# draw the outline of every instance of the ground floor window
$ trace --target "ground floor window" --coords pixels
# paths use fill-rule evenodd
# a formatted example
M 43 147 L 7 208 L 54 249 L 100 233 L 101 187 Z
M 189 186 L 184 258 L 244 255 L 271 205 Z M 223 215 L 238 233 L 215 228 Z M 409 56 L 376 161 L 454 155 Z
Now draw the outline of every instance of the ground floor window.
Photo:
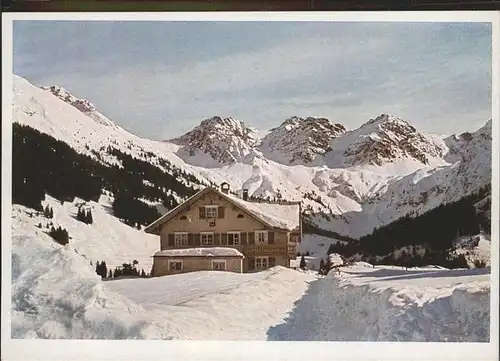
M 202 233 L 201 236 L 201 244 L 204 245 L 213 245 L 213 241 L 214 235 L 213 233 Z
M 224 260 L 213 260 L 212 263 L 212 269 L 215 270 L 219 270 L 223 271 L 226 270 L 226 261 Z
M 168 260 L 169 270 L 172 271 L 182 271 L 182 261 L 176 260 L 170 260 L 169 262 Z
M 269 263 L 267 255 L 266 257 L 256 257 L 255 260 L 255 266 L 257 270 L 269 268 Z

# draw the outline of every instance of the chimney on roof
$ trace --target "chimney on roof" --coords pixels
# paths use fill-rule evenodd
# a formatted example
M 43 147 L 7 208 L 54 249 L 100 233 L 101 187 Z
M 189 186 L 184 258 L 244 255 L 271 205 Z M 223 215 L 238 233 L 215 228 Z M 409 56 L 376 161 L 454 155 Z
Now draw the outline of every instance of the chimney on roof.
M 248 189 L 243 189 L 243 195 L 242 197 L 244 201 L 247 201 L 248 199 Z
M 227 194 L 229 193 L 230 186 L 229 183 L 225 182 L 224 182 L 220 185 L 221 191 L 222 193 Z

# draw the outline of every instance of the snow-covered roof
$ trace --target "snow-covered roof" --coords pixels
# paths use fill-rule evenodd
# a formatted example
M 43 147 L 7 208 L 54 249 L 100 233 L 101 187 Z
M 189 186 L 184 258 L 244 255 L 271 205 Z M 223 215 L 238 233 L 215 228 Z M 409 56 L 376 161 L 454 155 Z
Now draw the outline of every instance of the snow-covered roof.
M 233 248 L 223 247 L 213 247 L 209 248 L 196 248 L 176 249 L 172 249 L 159 251 L 154 254 L 155 257 L 161 256 L 174 257 L 243 257 L 243 254 L 237 250 Z
M 292 231 L 300 228 L 300 207 L 299 202 L 288 204 L 257 202 L 252 202 L 246 201 L 233 195 L 224 193 L 215 188 L 205 188 L 200 191 L 146 227 L 145 230 L 148 234 L 158 232 L 159 227 L 173 217 L 188 204 L 194 202 L 204 194 L 211 191 L 215 192 L 226 199 L 259 219 L 271 227 Z
M 344 265 L 344 262 L 340 255 L 336 253 L 333 253 L 329 255 L 329 257 L 330 265 L 333 267 L 337 266 L 341 266 Z
M 245 201 L 233 195 L 223 194 L 226 196 L 234 203 L 274 227 L 289 230 L 294 230 L 300 227 L 300 208 L 299 204 L 285 204 L 258 202 L 253 202 Z

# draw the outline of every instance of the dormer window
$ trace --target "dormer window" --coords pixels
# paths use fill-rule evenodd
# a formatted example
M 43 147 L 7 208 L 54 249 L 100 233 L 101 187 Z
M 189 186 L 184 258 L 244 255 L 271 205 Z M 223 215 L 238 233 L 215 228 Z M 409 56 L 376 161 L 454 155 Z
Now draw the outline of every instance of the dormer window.
M 221 219 L 225 218 L 225 208 L 224 206 L 212 205 L 207 205 L 199 207 L 199 219 L 212 219 L 212 220 L 217 218 Z
M 218 206 L 214 205 L 209 205 L 205 206 L 205 212 L 206 218 L 217 218 L 218 214 L 217 212 L 218 210 Z
M 180 218 L 180 220 L 185 220 L 188 218 L 184 215 L 181 215 Z

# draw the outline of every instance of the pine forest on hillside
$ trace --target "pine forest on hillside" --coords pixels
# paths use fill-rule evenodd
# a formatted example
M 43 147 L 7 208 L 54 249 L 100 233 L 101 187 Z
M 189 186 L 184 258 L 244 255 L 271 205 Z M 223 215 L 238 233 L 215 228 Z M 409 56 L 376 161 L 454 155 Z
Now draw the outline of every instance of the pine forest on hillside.
M 116 149 L 108 148 L 123 163 L 124 167 L 104 165 L 88 156 L 79 154 L 65 143 L 57 140 L 30 127 L 13 123 L 12 201 L 41 211 L 41 202 L 47 193 L 61 201 L 72 201 L 76 197 L 89 201 L 97 201 L 105 188 L 116 196 L 112 207 L 115 215 L 129 225 L 145 225 L 155 220 L 159 215 L 156 207 L 145 204 L 139 198 L 160 202 L 168 209 L 175 207 L 178 203 L 172 192 L 185 199 L 195 193 L 195 189 L 179 182 L 176 177 L 181 174 L 168 174 L 142 160 L 136 159 Z M 144 180 L 150 181 L 146 185 Z
M 467 196 L 456 202 L 441 205 L 417 217 L 412 217 L 408 215 L 380 228 L 356 241 L 345 244 L 338 242 L 331 245 L 328 250 L 328 254 L 337 253 L 347 257 L 352 257 L 360 253 L 364 261 L 373 264 L 395 264 L 410 267 L 433 264 L 451 268 L 469 267 L 463 255 L 455 256 L 450 256 L 456 241 L 463 237 L 472 237 L 482 232 L 491 235 L 491 221 L 486 214 L 485 207 L 476 207 L 478 203 L 491 195 L 491 184 L 471 195 Z M 413 251 L 403 250 L 397 258 L 394 251 L 408 247 Z M 419 246 L 425 250 L 422 254 L 413 250 Z

